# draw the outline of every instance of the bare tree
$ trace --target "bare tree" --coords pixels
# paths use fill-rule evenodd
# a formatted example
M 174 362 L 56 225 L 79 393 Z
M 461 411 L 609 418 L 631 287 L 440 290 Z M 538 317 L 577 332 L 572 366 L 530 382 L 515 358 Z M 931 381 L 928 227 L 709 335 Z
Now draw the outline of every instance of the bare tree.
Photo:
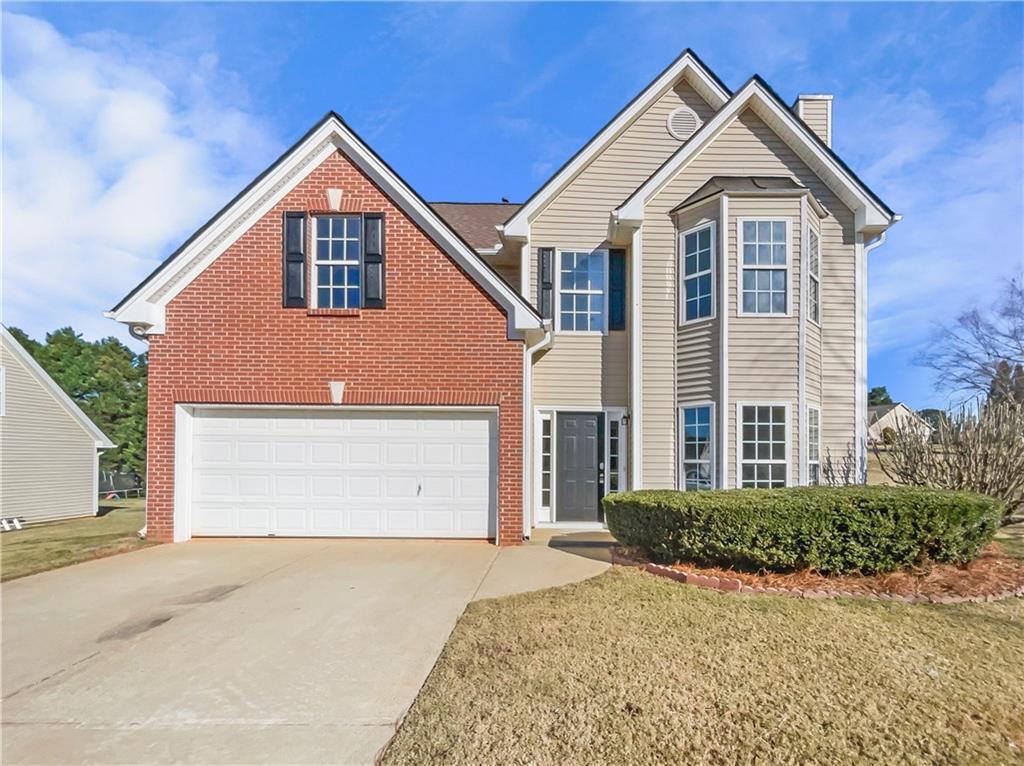
M 1009 523 L 1011 516 L 1024 513 L 1024 407 L 1010 400 L 987 403 L 975 409 L 964 407 L 941 420 L 931 440 L 922 438 L 921 433 L 905 423 L 896 423 L 894 441 L 882 450 L 876 443 L 874 450 L 884 473 L 896 483 L 959 490 L 970 490 L 994 497 L 1006 503 L 1005 523 Z
M 962 393 L 968 398 L 987 395 L 1002 363 L 1012 369 L 1024 363 L 1024 274 L 1004 281 L 999 297 L 991 309 L 975 308 L 961 314 L 950 324 L 941 326 L 936 332 L 930 348 L 918 356 L 917 363 L 931 368 L 937 372 L 938 385 L 952 393 Z

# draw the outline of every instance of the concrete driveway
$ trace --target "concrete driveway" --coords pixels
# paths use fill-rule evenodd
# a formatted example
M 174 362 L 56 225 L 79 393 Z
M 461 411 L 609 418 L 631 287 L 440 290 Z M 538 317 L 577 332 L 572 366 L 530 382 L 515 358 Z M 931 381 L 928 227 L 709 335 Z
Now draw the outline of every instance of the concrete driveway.
M 566 583 L 598 574 L 608 565 L 591 557 L 589 551 L 538 544 L 501 550 L 484 543 L 316 540 L 224 540 L 160 546 L 13 581 L 3 586 L 3 763 L 371 763 L 412 702 L 469 600 Z

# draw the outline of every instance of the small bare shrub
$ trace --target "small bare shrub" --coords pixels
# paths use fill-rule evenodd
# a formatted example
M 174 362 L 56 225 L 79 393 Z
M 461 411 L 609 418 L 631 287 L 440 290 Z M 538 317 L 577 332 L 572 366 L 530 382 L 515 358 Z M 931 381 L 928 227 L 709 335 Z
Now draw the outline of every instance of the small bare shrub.
M 883 471 L 893 481 L 902 484 L 979 492 L 1001 500 L 1006 506 L 1005 524 L 1012 516 L 1024 513 L 1024 407 L 1009 401 L 990 402 L 975 409 L 961 408 L 939 422 L 932 441 L 923 441 L 914 429 L 904 424 L 897 424 L 895 440 L 883 450 L 875 444 L 874 450 Z

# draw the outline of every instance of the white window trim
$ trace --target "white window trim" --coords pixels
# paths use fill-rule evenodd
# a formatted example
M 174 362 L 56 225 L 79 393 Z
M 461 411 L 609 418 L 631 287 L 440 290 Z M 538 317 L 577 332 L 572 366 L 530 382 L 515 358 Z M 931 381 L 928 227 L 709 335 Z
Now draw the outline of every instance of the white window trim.
M 736 218 L 736 237 L 737 291 L 736 300 L 737 316 L 769 319 L 774 318 L 785 318 L 793 316 L 793 273 L 795 269 L 793 241 L 793 217 L 780 216 L 748 216 Z M 745 268 L 778 270 L 783 268 L 787 269 L 786 282 L 786 313 L 774 313 L 744 312 L 743 307 L 743 273 Z M 744 266 L 743 257 L 743 226 L 745 222 L 784 222 L 786 226 L 786 265 L 782 267 L 775 265 Z
M 743 488 L 742 467 L 744 462 L 742 456 L 742 427 L 743 423 L 742 410 L 744 406 L 753 406 L 784 407 L 786 420 L 785 431 L 785 483 L 786 487 L 792 486 L 792 433 L 791 402 L 776 400 L 747 400 L 736 402 L 735 419 L 735 433 L 736 451 L 735 456 L 736 488 Z M 773 463 L 777 461 L 756 461 L 749 462 L 755 463 L 762 462 Z
M 677 239 L 678 287 L 677 291 L 678 301 L 678 323 L 679 327 L 694 325 L 716 319 L 717 313 L 717 293 L 716 289 L 717 275 L 716 261 L 718 248 L 717 239 L 717 221 L 704 221 L 689 229 L 679 232 Z M 689 234 L 701 231 L 710 227 L 711 246 L 710 259 L 710 268 L 706 271 L 698 272 L 688 277 L 685 273 L 685 237 Z M 686 280 L 696 278 L 705 274 L 710 274 L 711 280 L 711 315 L 690 320 L 686 320 L 686 305 L 685 286 Z
M 555 333 L 559 335 L 584 336 L 603 336 L 608 334 L 609 284 L 610 280 L 609 267 L 609 250 L 605 248 L 591 248 L 583 247 L 577 248 L 567 247 L 565 248 L 556 248 L 553 269 L 554 282 L 552 286 L 553 290 L 553 299 L 552 311 L 554 315 L 555 327 Z M 579 252 L 596 253 L 602 253 L 604 260 L 603 266 L 605 282 L 604 287 L 600 294 L 603 296 L 602 321 L 602 330 L 598 331 L 590 330 L 563 330 L 561 326 L 561 263 L 563 253 L 581 253 Z M 597 411 L 592 408 L 584 411 Z
M 806 406 L 805 424 L 806 434 L 806 448 L 804 452 L 805 457 L 804 462 L 807 466 L 806 473 L 806 484 L 810 485 L 810 466 L 816 464 L 818 468 L 819 485 L 822 479 L 821 468 L 822 444 L 822 411 L 820 405 L 815 404 Z M 817 448 L 818 459 L 815 461 L 811 461 L 809 455 L 811 443 L 810 432 L 810 420 L 809 413 L 812 411 L 816 412 L 818 417 L 818 429 Z
M 807 264 L 808 284 L 812 280 L 817 283 L 818 305 L 818 315 L 817 319 L 810 313 L 810 293 L 808 288 L 808 318 L 816 327 L 821 327 L 823 313 L 822 290 L 822 238 L 820 229 L 816 229 L 812 226 L 808 226 L 808 251 Z M 810 247 L 811 239 L 811 234 L 817 239 L 817 249 L 818 275 L 814 274 L 810 267 L 813 254 Z
M 687 462 L 684 457 L 683 441 L 684 427 L 684 413 L 686 409 L 701 407 L 710 407 L 710 456 L 709 460 L 711 484 L 712 489 L 720 488 L 718 482 L 717 459 L 718 443 L 718 431 L 716 419 L 716 402 L 706 400 L 679 402 L 677 409 L 677 467 L 677 490 L 686 491 L 684 465 Z
M 308 217 L 302 224 L 308 229 L 307 237 L 310 254 L 309 261 L 311 265 L 308 283 L 311 290 L 310 303 L 312 308 L 317 309 L 324 308 L 345 311 L 359 310 L 363 308 L 364 292 L 364 286 L 362 280 L 364 236 L 363 228 L 365 224 L 360 214 L 333 212 L 317 214 Z M 360 271 L 359 294 L 359 303 L 355 306 L 344 307 L 320 306 L 318 298 L 319 289 L 318 276 L 318 266 L 340 266 L 349 267 L 353 265 L 350 261 L 325 260 L 321 261 L 317 259 L 317 221 L 322 218 L 336 218 L 339 217 L 360 217 L 359 256 L 355 264 Z

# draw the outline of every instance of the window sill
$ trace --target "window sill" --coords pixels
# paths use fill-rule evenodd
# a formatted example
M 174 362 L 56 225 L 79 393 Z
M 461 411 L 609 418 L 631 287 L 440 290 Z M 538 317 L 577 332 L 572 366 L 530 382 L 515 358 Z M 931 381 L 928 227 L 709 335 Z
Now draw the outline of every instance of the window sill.
M 361 314 L 361 309 L 341 309 L 319 308 L 311 308 L 307 310 L 307 316 L 326 317 L 359 317 Z

